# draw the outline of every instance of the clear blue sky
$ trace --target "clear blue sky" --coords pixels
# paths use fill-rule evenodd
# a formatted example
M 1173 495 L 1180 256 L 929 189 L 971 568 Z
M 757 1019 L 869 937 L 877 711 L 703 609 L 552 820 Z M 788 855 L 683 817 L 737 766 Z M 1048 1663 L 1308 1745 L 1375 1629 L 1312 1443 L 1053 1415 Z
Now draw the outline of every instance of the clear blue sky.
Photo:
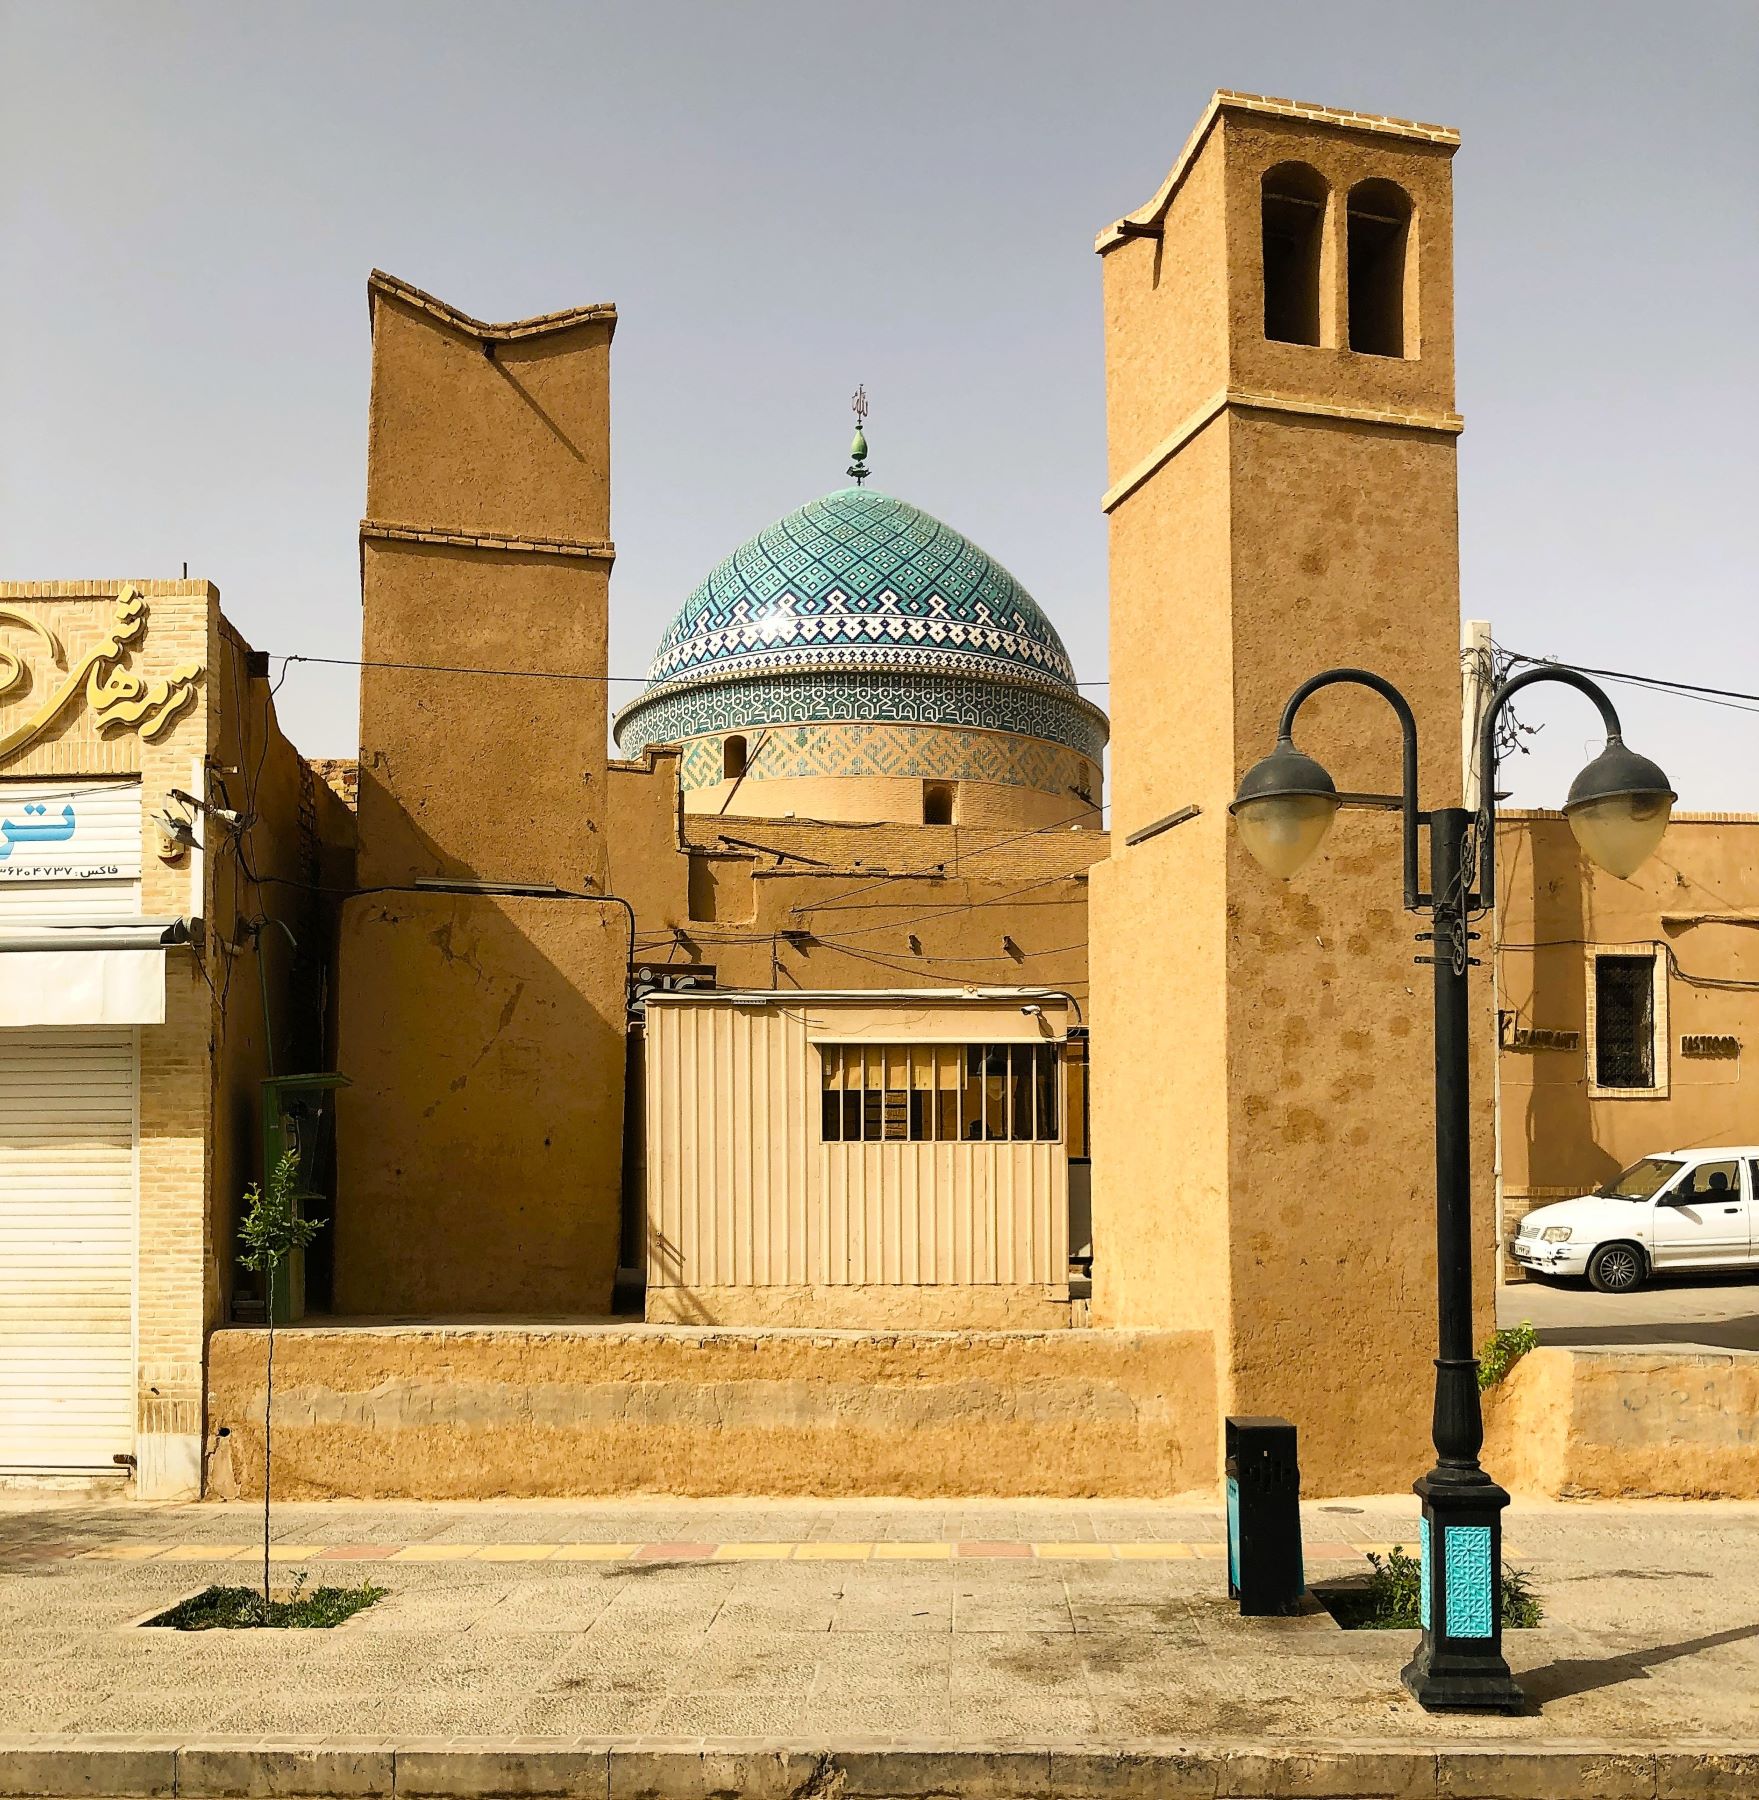
M 6 137 L 0 197 L 0 564 L 12 578 L 193 573 L 214 579 L 241 630 L 270 652 L 359 653 L 355 525 L 362 508 L 368 340 L 363 278 L 375 263 L 490 319 L 615 299 L 613 671 L 639 675 L 668 615 L 714 562 L 775 515 L 842 482 L 851 389 L 867 384 L 877 484 L 938 512 L 1011 566 L 1058 622 L 1084 679 L 1106 676 L 1102 351 L 1095 230 L 1151 194 L 1216 85 L 1281 94 L 1457 124 L 1466 139 L 1456 162 L 1464 605 L 1514 649 L 1739 688 L 1759 688 L 1753 535 L 1759 10 L 1747 4 L 1148 4 L 782 3 L 231 5 L 13 3 L 0 7 Z M 1759 713 L 1619 692 L 1633 741 L 1668 767 L 1688 806 L 1759 809 Z M 283 720 L 310 754 L 352 753 L 355 695 L 349 671 L 294 668 L 281 694 Z M 1579 703 L 1547 699 L 1526 709 L 1545 729 L 1511 781 L 1520 801 L 1556 804 L 1594 734 Z

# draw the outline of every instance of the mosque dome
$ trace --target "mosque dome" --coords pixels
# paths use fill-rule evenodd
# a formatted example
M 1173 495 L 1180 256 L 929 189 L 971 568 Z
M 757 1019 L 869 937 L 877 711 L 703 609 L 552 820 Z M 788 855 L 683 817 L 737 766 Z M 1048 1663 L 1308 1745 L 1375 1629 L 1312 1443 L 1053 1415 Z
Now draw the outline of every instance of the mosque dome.
M 989 740 L 1028 740 L 1096 766 L 1107 736 L 1104 714 L 1080 695 L 1063 641 L 1036 602 L 1006 569 L 959 532 L 904 500 L 854 485 L 786 514 L 733 551 L 692 593 L 663 635 L 642 694 L 619 714 L 614 729 L 620 750 L 635 752 L 655 743 L 683 743 L 685 794 L 733 777 L 730 759 L 714 755 L 729 734 L 739 734 L 737 779 L 755 782 L 846 777 L 1023 783 L 1021 743 Z M 1039 755 L 1040 774 L 1023 785 L 1061 782 L 1070 771 L 1053 753 Z M 824 795 L 799 795 L 801 813 L 823 812 Z M 753 810 L 749 789 L 736 810 Z

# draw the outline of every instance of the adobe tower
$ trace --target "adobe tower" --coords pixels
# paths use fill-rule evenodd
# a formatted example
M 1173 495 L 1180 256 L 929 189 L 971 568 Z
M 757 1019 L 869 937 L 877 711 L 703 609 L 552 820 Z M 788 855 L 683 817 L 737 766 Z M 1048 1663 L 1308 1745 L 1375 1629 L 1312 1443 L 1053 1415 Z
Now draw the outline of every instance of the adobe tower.
M 1425 1468 L 1436 1321 L 1429 980 L 1401 902 L 1398 814 L 1373 805 L 1346 809 L 1317 861 L 1286 886 L 1265 875 L 1241 848 L 1226 811 L 1242 772 L 1271 748 L 1282 704 L 1304 678 L 1338 664 L 1368 667 L 1400 685 L 1419 719 L 1423 805 L 1459 804 L 1461 725 L 1450 167 L 1458 135 L 1441 127 L 1218 92 L 1155 198 L 1102 233 L 1107 360 L 1112 636 L 1113 856 L 1093 870 L 1095 1324 L 1189 1327 L 1214 1333 L 1220 1412 L 1285 1414 L 1300 1427 L 1306 1492 L 1380 1491 L 1401 1486 Z M 1352 795 L 1391 795 L 1399 786 L 1399 731 L 1386 703 L 1362 690 L 1329 689 L 1304 707 L 1297 739 Z M 1475 1195 L 1489 1246 L 1489 1055 L 1477 1077 Z
M 606 641 L 610 564 L 609 356 L 616 309 L 604 304 L 495 325 L 378 272 L 368 284 L 373 346 L 366 513 L 360 528 L 363 619 L 358 890 L 341 908 L 338 1063 L 353 1082 L 338 1098 L 337 1311 L 363 1313 L 607 1310 L 617 1261 L 629 923 L 622 902 L 605 901 Z

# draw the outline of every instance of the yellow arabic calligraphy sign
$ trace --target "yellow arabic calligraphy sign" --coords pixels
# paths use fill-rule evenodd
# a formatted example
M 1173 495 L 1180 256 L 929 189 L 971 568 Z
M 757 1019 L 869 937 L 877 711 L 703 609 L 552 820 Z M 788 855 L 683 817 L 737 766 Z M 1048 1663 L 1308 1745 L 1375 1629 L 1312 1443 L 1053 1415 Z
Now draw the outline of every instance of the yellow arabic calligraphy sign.
M 148 680 L 121 665 L 124 648 L 138 647 L 146 632 L 148 609 L 138 590 L 130 585 L 119 592 L 109 630 L 69 668 L 59 637 L 34 617 L 8 608 L 0 608 L 0 625 L 13 625 L 32 631 L 44 641 L 53 665 L 65 675 L 54 692 L 31 714 L 9 730 L 0 733 L 0 763 L 32 743 L 69 708 L 82 692 L 100 731 L 135 729 L 148 741 L 159 738 L 194 701 L 202 670 L 200 663 L 181 664 L 166 675 Z M 18 655 L 0 647 L 0 699 L 22 685 L 27 667 Z

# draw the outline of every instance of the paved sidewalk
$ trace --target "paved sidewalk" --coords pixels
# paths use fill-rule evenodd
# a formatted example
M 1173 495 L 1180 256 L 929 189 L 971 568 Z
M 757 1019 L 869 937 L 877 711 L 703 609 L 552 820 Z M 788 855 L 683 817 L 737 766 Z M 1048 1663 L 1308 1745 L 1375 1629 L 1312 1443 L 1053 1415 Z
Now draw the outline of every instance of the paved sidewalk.
M 1283 1621 L 1241 1620 L 1225 1600 L 1221 1513 L 1132 1503 L 726 1503 L 288 1504 L 274 1514 L 280 1572 L 350 1582 L 370 1574 L 391 1596 L 335 1632 L 147 1632 L 131 1623 L 212 1581 L 248 1581 L 251 1508 L 26 1503 L 0 1499 L 0 1732 L 260 1738 L 263 1734 L 364 1737 L 385 1744 L 439 1736 L 640 1741 L 764 1740 L 805 1749 L 835 1743 L 1104 1747 L 1144 1741 L 1296 1747 L 1363 1740 L 1415 1750 L 1452 1745 L 1759 1746 L 1759 1507 L 1733 1503 L 1520 1504 L 1508 1532 L 1548 1609 L 1544 1627 L 1507 1637 L 1508 1655 L 1535 1703 L 1528 1718 L 1430 1719 L 1405 1697 L 1397 1676 L 1413 1645 L 1410 1633 L 1342 1633 L 1325 1614 Z M 1414 1540 L 1415 1502 L 1401 1497 L 1305 1508 L 1310 1578 L 1320 1582 L 1367 1569 L 1356 1546 Z

